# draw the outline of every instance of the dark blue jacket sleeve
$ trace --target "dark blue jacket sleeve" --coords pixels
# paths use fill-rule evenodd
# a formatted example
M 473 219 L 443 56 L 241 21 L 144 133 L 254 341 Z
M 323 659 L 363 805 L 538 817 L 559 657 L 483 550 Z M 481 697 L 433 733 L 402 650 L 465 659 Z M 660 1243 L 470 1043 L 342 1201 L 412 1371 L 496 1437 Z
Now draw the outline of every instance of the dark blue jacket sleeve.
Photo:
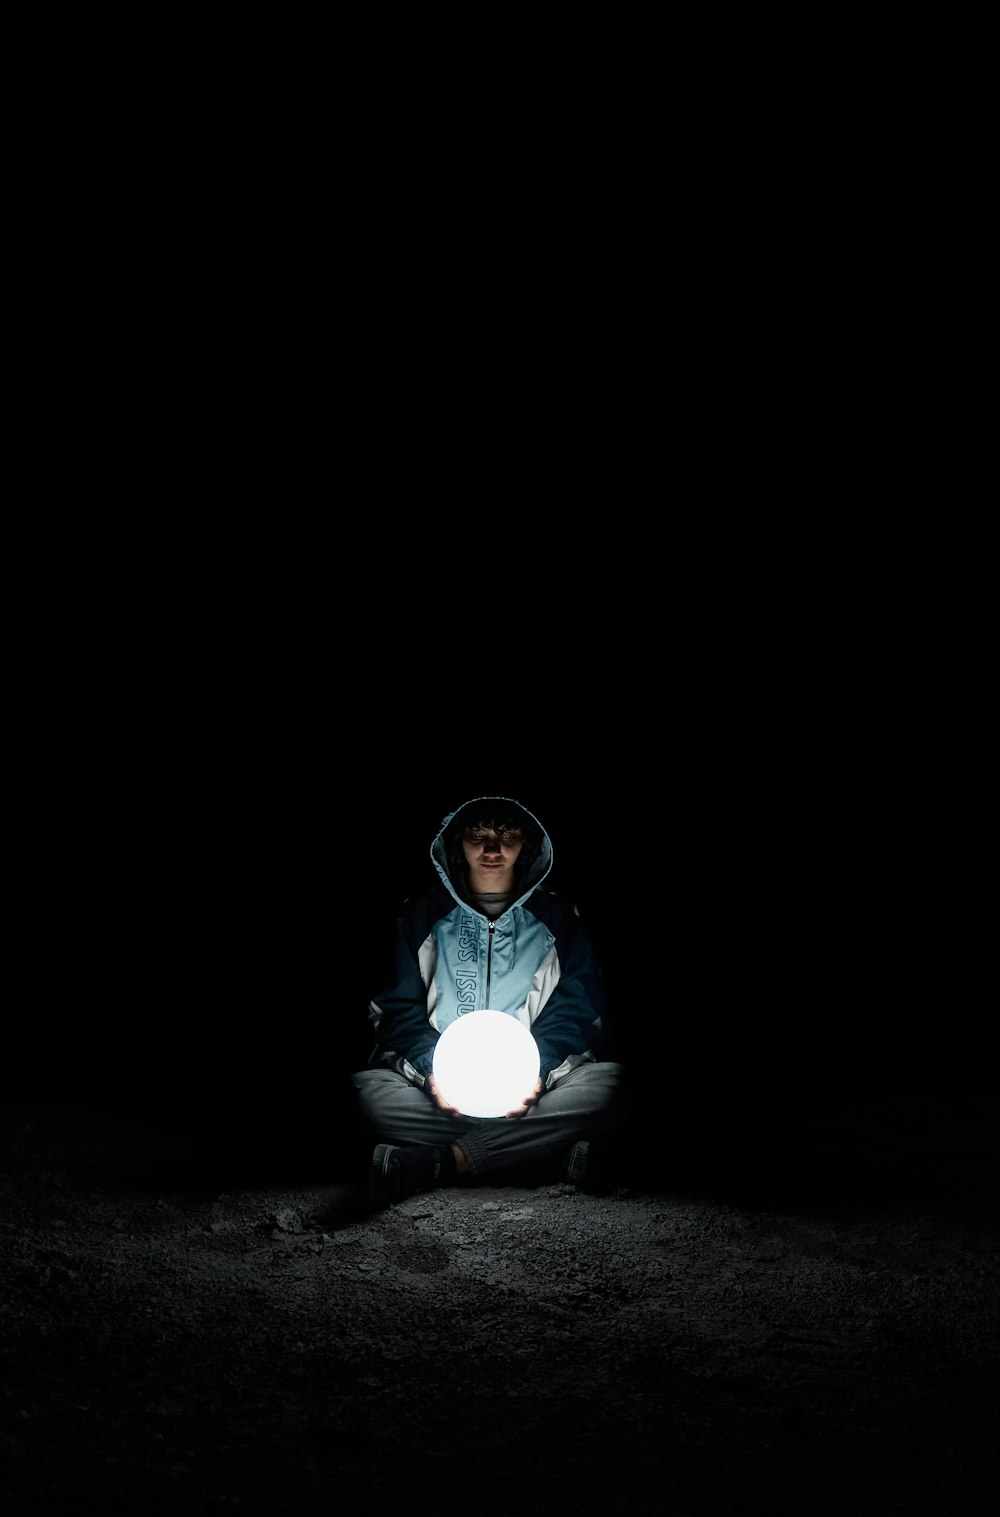
M 376 1043 L 369 1062 L 373 1066 L 398 1068 L 402 1073 L 402 1064 L 405 1059 L 422 1075 L 429 1073 L 438 1034 L 428 1021 L 426 989 L 419 970 L 418 953 L 426 925 L 405 911 L 397 917 L 393 950 L 393 977 L 390 984 L 373 998 L 373 1015 L 377 1015 Z
M 556 928 L 555 945 L 559 960 L 560 978 L 556 988 L 533 1025 L 532 1031 L 540 1052 L 540 1072 L 544 1085 L 549 1074 L 570 1054 L 591 1053 L 599 1057 L 607 1008 L 599 962 L 594 944 L 575 911 L 569 906 Z

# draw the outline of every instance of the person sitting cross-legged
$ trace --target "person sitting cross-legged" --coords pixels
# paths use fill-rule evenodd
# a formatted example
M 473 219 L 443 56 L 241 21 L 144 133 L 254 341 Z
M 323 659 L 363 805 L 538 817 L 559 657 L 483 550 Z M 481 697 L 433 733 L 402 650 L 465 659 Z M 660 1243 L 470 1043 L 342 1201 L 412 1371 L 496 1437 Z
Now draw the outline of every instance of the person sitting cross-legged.
M 596 949 L 573 902 L 545 885 L 554 853 L 548 832 L 528 809 L 509 797 L 485 796 L 468 801 L 444 818 L 430 848 L 436 883 L 404 902 L 396 921 L 394 979 L 371 1002 L 369 1014 L 376 1038 L 367 1066 L 352 1076 L 363 1119 L 376 1142 L 369 1163 L 367 1189 L 372 1203 L 381 1206 L 462 1177 L 528 1183 L 539 1173 L 577 1185 L 584 1183 L 593 1138 L 623 1127 L 631 1114 L 626 1067 L 609 1055 L 606 1000 Z M 442 1092 L 434 1067 L 435 1046 L 448 1027 L 467 1012 L 488 1009 L 511 1016 L 530 1032 L 538 1049 L 539 1075 L 502 1116 L 467 1116 Z

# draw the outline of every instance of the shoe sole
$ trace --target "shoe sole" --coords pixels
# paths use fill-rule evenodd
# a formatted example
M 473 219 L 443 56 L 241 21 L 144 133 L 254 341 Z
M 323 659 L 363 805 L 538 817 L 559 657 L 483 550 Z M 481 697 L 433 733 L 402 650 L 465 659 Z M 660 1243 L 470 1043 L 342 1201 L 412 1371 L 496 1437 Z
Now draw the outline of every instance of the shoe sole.
M 578 1140 L 572 1149 L 566 1172 L 566 1183 L 580 1185 L 584 1179 L 588 1165 L 590 1152 L 590 1144 L 585 1140 Z
M 390 1181 L 390 1162 L 395 1146 L 388 1144 L 379 1144 L 374 1148 L 369 1174 L 369 1198 L 374 1203 L 390 1203 L 393 1198 L 391 1193 L 393 1188 Z

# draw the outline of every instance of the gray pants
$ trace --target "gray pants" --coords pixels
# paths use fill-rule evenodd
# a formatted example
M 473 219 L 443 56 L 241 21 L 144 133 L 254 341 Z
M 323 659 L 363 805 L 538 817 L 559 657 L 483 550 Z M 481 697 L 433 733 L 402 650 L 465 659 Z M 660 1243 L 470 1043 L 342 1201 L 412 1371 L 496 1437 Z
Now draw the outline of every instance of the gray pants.
M 352 1076 L 362 1113 L 378 1140 L 404 1144 L 442 1145 L 455 1143 L 462 1149 L 474 1175 L 536 1161 L 568 1148 L 576 1139 L 591 1137 L 621 1125 L 627 1118 L 623 1065 L 613 1062 L 594 1062 L 581 1065 L 566 1075 L 520 1118 L 492 1118 L 452 1117 L 441 1111 L 422 1089 L 391 1069 L 366 1069 Z

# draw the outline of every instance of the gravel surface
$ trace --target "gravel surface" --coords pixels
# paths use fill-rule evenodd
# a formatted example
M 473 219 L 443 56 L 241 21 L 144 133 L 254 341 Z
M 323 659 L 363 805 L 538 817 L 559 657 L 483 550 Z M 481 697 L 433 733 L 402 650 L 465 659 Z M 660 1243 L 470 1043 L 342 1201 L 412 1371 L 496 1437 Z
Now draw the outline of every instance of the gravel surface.
M 536 1506 L 553 1513 L 622 1511 L 688 1517 L 733 1513 L 974 1514 L 990 1512 L 997 1497 L 997 1253 L 995 1205 L 975 1195 L 848 1210 L 770 1207 L 693 1193 L 612 1186 L 597 1195 L 563 1185 L 462 1187 L 419 1195 L 388 1211 L 370 1214 L 350 1180 L 202 1189 L 135 1162 L 142 1133 L 83 1134 L 20 1120 L 7 1124 L 0 1187 L 2 1481 L 10 1517 L 79 1510 L 160 1514 L 421 1511 L 438 1504 L 486 1515 Z

